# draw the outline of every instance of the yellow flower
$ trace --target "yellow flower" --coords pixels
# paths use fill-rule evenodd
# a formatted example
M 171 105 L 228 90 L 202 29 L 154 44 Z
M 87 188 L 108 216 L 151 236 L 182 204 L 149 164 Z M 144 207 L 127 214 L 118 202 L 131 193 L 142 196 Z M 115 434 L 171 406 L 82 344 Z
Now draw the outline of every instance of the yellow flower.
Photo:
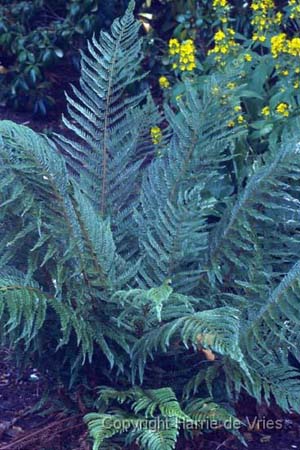
M 288 53 L 292 55 L 293 56 L 300 56 L 300 38 L 298 37 L 296 37 L 292 39 L 288 42 Z
M 289 105 L 287 104 L 288 103 L 282 102 L 278 104 L 276 108 L 276 112 L 281 115 L 285 117 L 288 117 L 289 115 Z
M 228 100 L 226 99 L 228 99 L 228 95 L 222 95 L 221 100 L 221 104 L 224 105 L 228 104 Z
M 271 10 L 273 9 L 275 5 L 273 0 L 253 0 L 251 5 L 251 9 L 255 11 L 261 10 L 264 14 L 265 13 L 269 10 Z
M 220 91 L 220 88 L 218 86 L 214 86 L 211 90 L 212 94 L 214 95 L 218 95 Z
M 254 41 L 265 42 L 266 40 L 266 36 L 262 35 L 257 34 L 259 33 L 254 33 L 252 37 L 253 42 Z
M 159 144 L 162 138 L 162 132 L 159 126 L 153 126 L 150 131 L 151 136 L 153 144 L 155 145 Z
M 216 32 L 214 36 L 214 40 L 217 42 L 221 41 L 226 37 L 225 33 L 221 30 L 220 30 Z
M 295 80 L 297 81 L 294 81 L 293 86 L 295 89 L 298 89 L 300 85 L 299 80 Z
M 230 83 L 227 83 L 226 87 L 231 90 L 235 88 L 236 86 L 237 85 L 233 82 L 228 82 Z
M 227 0 L 214 0 L 213 3 L 213 5 L 211 5 L 215 8 L 220 7 L 226 7 L 228 5 Z
M 234 40 L 233 36 L 235 35 L 235 31 L 231 28 L 224 28 L 224 30 L 220 29 L 214 34 L 215 46 L 208 51 L 208 55 L 214 53 L 214 54 L 226 55 L 230 53 L 235 53 L 239 44 Z M 218 55 L 214 57 L 215 62 L 220 63 L 221 67 L 226 63 L 220 59 L 222 59 Z
M 172 63 L 172 67 L 174 70 L 178 68 L 182 71 L 193 71 L 196 67 L 196 49 L 193 39 L 188 39 L 180 43 L 177 39 L 173 38 L 175 39 L 170 39 L 169 44 L 169 55 L 173 56 Z M 169 80 L 164 79 L 160 83 L 161 87 L 165 88 L 169 87 Z
M 174 55 L 178 54 L 180 50 L 180 46 L 179 41 L 175 38 L 169 40 L 169 53 L 170 55 Z
M 290 19 L 299 19 L 300 15 L 300 6 L 298 3 L 297 5 L 297 0 L 290 0 L 288 3 L 289 6 L 291 6 L 290 17 Z
M 235 113 L 236 112 L 240 112 L 242 109 L 240 105 L 236 105 L 234 108 Z
M 284 76 L 288 76 L 289 75 L 289 71 L 287 70 L 285 70 L 280 73 Z
M 231 128 L 235 126 L 235 122 L 232 120 L 228 122 L 227 125 L 230 129 Z
M 253 26 L 253 35 L 252 37 L 253 41 L 257 41 L 263 43 L 267 40 L 266 34 L 270 32 L 271 27 L 277 26 L 281 24 L 283 15 L 281 12 L 275 14 L 275 2 L 272 0 L 253 0 L 251 6 L 253 13 L 251 21 L 251 25 Z
M 261 111 L 262 115 L 266 116 L 266 117 L 270 115 L 270 107 L 268 106 L 264 106 L 266 107 L 263 107 Z
M 180 45 L 179 58 L 179 64 L 180 70 L 185 71 L 191 71 L 195 69 L 196 67 L 196 48 L 193 39 L 189 39 L 185 41 Z
M 248 53 L 244 55 L 244 60 L 248 62 L 251 62 L 252 60 L 252 56 Z
M 277 35 L 276 35 L 271 38 L 271 52 L 274 58 L 278 58 L 278 56 L 282 53 L 286 51 L 287 47 L 287 37 L 285 33 L 281 33 Z
M 159 84 L 161 88 L 166 89 L 170 87 L 170 83 L 167 77 L 163 76 L 162 75 L 159 79 Z
M 238 115 L 237 120 L 239 124 L 243 124 L 245 121 L 245 117 L 244 119 L 243 115 Z
M 191 71 L 192 71 L 196 68 L 196 64 L 194 63 L 190 63 L 186 66 L 186 70 Z
M 295 70 L 295 73 L 299 74 L 300 73 L 300 69 L 298 66 Z
M 220 53 L 225 54 L 227 54 L 229 50 L 228 46 L 224 45 L 220 47 Z
M 275 24 L 280 25 L 282 21 L 283 15 L 281 12 L 277 12 L 275 16 Z

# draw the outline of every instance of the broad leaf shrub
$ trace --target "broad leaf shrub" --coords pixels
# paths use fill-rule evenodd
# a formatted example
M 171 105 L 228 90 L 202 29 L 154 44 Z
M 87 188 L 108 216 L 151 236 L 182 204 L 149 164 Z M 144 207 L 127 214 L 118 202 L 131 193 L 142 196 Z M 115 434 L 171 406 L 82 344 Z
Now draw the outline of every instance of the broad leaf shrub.
M 212 90 L 212 94 L 218 96 L 223 103 L 227 102 L 236 111 L 236 118 L 228 124 L 232 127 L 245 123 L 249 128 L 248 138 L 261 154 L 267 147 L 267 140 L 277 139 L 288 117 L 298 114 L 300 77 L 299 71 L 300 40 L 298 34 L 300 15 L 300 4 L 295 0 L 277 4 L 272 0 L 255 0 L 243 3 L 243 10 L 238 13 L 236 3 L 225 0 L 213 0 L 211 6 L 216 19 L 212 25 L 213 35 L 210 42 L 203 42 L 199 36 L 199 32 L 191 30 L 185 37 L 175 34 L 168 42 L 164 58 L 165 65 L 162 76 L 158 77 L 158 82 L 166 98 L 171 99 L 176 105 L 176 100 L 184 90 L 184 81 L 190 78 L 196 83 L 205 83 L 212 74 L 218 73 L 221 77 L 235 68 L 235 77 L 227 86 L 230 92 L 225 93 L 216 86 Z M 247 24 L 243 18 L 245 13 L 249 17 Z M 203 55 L 203 46 L 206 51 Z
M 9 106 L 19 110 L 28 110 L 38 115 L 44 115 L 53 107 L 59 96 L 55 95 L 57 90 L 63 83 L 62 73 L 75 73 L 76 79 L 79 57 L 79 48 L 84 48 L 87 37 L 92 36 L 93 32 L 108 28 L 114 18 L 125 10 L 128 4 L 128 0 L 108 0 L 104 2 L 97 0 L 36 0 L 22 1 L 0 0 L 0 86 L 1 90 L 0 99 Z
M 237 74 L 234 65 L 203 79 L 192 74 L 185 80 L 179 98 L 164 104 L 163 112 L 157 109 L 148 91 L 136 91 L 131 97 L 129 93 L 145 76 L 139 71 L 143 56 L 139 22 L 134 19 L 132 1 L 124 17 L 114 21 L 110 33 L 102 32 L 99 39 L 93 37 L 82 57 L 80 85 L 67 95 L 68 113 L 63 120 L 70 133 L 51 139 L 8 121 L 0 122 L 1 217 L 0 240 L 0 289 L 1 343 L 14 347 L 16 356 L 28 359 L 54 381 L 61 381 L 73 388 L 87 384 L 97 373 L 99 388 L 93 399 L 93 412 L 85 416 L 96 449 L 119 449 L 130 442 L 146 450 L 172 450 L 181 432 L 191 437 L 215 423 L 242 437 L 239 430 L 242 425 L 235 416 L 234 404 L 243 390 L 260 402 L 276 401 L 284 411 L 299 410 L 300 402 L 299 370 L 289 362 L 299 361 L 300 289 L 299 191 L 300 163 L 298 120 L 283 107 L 277 131 L 264 140 L 262 153 L 259 137 L 254 137 L 232 102 L 242 98 L 243 86 L 232 87 Z M 195 54 L 192 42 L 184 46 L 187 55 Z M 241 148 L 246 155 L 241 164 Z

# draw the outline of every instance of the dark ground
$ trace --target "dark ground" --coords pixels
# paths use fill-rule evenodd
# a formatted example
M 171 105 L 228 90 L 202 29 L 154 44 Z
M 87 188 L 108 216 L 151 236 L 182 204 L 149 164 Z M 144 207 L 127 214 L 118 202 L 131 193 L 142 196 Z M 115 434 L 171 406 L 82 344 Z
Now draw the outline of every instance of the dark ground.
M 26 112 L 17 112 L 9 109 L 3 106 L 0 106 L 0 120 L 10 120 L 15 122 L 19 124 L 25 125 L 39 132 L 46 132 L 53 131 L 60 132 L 63 126 L 61 123 L 61 114 L 60 110 L 51 111 L 47 117 L 35 117 L 32 113 Z

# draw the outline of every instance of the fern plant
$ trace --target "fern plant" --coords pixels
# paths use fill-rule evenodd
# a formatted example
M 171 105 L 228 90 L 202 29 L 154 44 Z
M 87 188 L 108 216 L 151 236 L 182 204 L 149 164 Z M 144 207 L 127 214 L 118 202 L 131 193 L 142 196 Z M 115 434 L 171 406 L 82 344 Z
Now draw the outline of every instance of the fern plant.
M 94 439 L 94 448 L 101 448 L 107 439 L 119 434 L 125 434 L 125 444 L 137 443 L 140 448 L 149 448 L 157 450 L 172 450 L 175 446 L 182 423 L 190 433 L 200 431 L 203 427 L 203 423 L 208 420 L 217 422 L 219 426 L 227 422 L 235 420 L 237 426 L 241 423 L 227 411 L 208 398 L 189 403 L 183 411 L 173 390 L 169 388 L 143 390 L 137 386 L 126 391 L 121 391 L 103 387 L 98 401 L 106 411 L 102 413 L 93 413 L 86 415 L 85 419 L 89 425 L 90 431 Z M 121 405 L 126 405 L 127 409 L 115 408 L 112 404 L 117 401 Z M 128 412 L 128 404 L 130 409 L 130 415 Z
M 124 17 L 115 21 L 110 33 L 103 33 L 89 44 L 89 53 L 82 56 L 82 73 L 80 84 L 68 98 L 69 117 L 63 120 L 74 137 L 57 136 L 52 140 L 27 128 L 8 121 L 0 122 L 1 217 L 0 238 L 0 295 L 1 341 L 40 363 L 45 371 L 61 378 L 64 373 L 72 386 L 82 379 L 84 369 L 99 371 L 102 388 L 94 406 L 100 410 L 85 417 L 94 440 L 94 448 L 120 448 L 124 438 L 147 450 L 174 449 L 182 421 L 199 426 L 205 419 L 217 419 L 221 424 L 234 415 L 232 407 L 240 392 L 245 390 L 259 401 L 274 398 L 283 410 L 300 409 L 299 371 L 289 363 L 292 357 L 299 362 L 300 286 L 299 191 L 300 165 L 298 133 L 286 128 L 278 142 L 273 142 L 266 154 L 253 163 L 245 162 L 245 177 L 237 180 L 233 172 L 236 144 L 247 130 L 227 127 L 233 111 L 210 94 L 214 79 L 200 87 L 189 81 L 176 110 L 165 104 L 164 115 L 155 108 L 139 65 L 142 59 L 139 24 L 134 20 L 132 1 Z M 153 127 L 167 124 L 160 144 L 153 144 L 149 130 Z M 163 430 L 137 426 L 143 418 L 159 420 L 166 426 Z

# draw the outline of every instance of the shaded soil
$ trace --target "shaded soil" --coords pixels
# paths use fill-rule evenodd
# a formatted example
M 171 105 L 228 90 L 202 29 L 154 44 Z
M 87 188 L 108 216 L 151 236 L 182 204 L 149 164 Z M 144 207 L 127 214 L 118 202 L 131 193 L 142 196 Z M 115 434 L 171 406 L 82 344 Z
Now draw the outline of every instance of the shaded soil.
M 9 357 L 10 355 L 7 350 L 0 350 L 0 450 L 15 450 L 19 449 L 28 450 L 88 450 L 89 448 L 85 442 L 86 432 L 82 419 L 82 414 L 73 415 L 67 416 L 63 411 L 59 411 L 55 407 L 55 399 L 46 402 L 43 407 L 41 413 L 35 412 L 34 408 L 42 398 L 46 385 L 40 374 L 30 368 L 21 374 L 11 361 Z
M 0 106 L 0 120 L 10 120 L 16 123 L 28 126 L 38 132 L 45 132 L 60 131 L 63 127 L 61 120 L 61 110 L 51 111 L 47 117 L 35 117 L 32 113 L 26 112 L 17 112 L 7 108 L 3 106 Z
M 47 385 L 39 374 L 31 367 L 21 374 L 9 359 L 10 353 L 6 350 L 0 350 L 0 450 L 90 450 L 91 446 L 88 440 L 86 430 L 82 420 L 83 414 L 66 415 L 63 411 L 53 412 L 55 398 L 47 401 L 43 407 L 44 413 L 35 412 L 33 408 L 41 399 Z M 284 415 L 275 407 L 269 409 L 265 406 L 257 408 L 250 398 L 244 398 L 237 407 L 239 418 L 249 424 L 242 429 L 242 434 L 248 445 L 248 450 L 293 450 L 300 449 L 300 416 L 294 414 Z M 187 441 L 181 438 L 176 450 L 245 450 L 244 446 L 233 436 L 223 431 L 218 431 L 195 436 L 194 441 Z M 281 430 L 276 430 L 274 426 L 266 427 L 266 419 L 272 425 L 277 420 Z M 254 426 L 255 417 L 261 421 Z M 44 414 L 47 409 L 49 414 Z M 133 450 L 138 450 L 136 446 Z

